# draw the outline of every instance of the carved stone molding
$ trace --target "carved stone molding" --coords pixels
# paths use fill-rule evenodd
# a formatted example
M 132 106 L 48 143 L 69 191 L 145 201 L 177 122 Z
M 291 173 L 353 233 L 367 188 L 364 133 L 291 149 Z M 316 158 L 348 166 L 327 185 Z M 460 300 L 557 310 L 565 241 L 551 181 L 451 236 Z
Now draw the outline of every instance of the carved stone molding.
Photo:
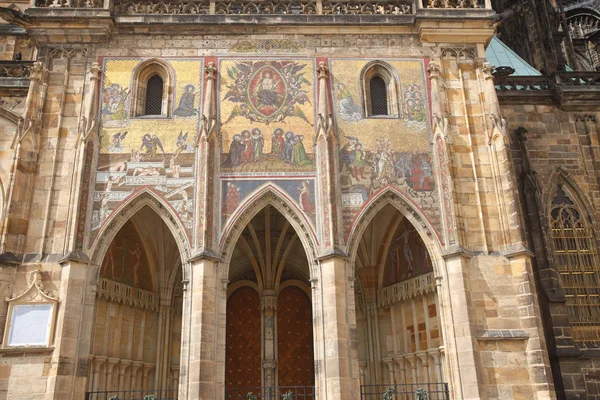
M 37 301 L 48 302 L 46 301 L 54 302 L 58 301 L 58 297 L 45 288 L 41 276 L 41 272 L 37 269 L 30 273 L 28 280 L 28 287 L 20 292 L 19 294 L 14 294 L 10 297 L 6 298 L 6 301 L 10 302 L 17 301 L 22 301 L 33 302 Z

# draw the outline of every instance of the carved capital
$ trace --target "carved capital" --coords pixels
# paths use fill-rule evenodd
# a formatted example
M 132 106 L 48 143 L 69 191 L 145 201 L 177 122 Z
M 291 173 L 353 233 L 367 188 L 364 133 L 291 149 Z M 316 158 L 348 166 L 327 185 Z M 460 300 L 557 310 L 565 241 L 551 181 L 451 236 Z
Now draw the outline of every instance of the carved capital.
M 96 81 L 100 78 L 99 77 L 101 70 L 101 68 L 97 62 L 93 62 L 89 69 L 90 75 L 91 73 L 90 80 L 95 81 Z
M 209 62 L 205 68 L 206 78 L 207 79 L 213 80 L 216 79 L 216 75 L 217 69 L 213 62 Z
M 324 62 L 320 62 L 318 68 L 317 66 L 318 78 L 321 79 L 327 79 L 329 76 L 329 70 L 327 66 L 326 66 Z
M 441 77 L 441 66 L 438 61 L 432 61 L 429 65 L 427 71 L 428 71 L 430 75 L 430 79 L 437 79 Z

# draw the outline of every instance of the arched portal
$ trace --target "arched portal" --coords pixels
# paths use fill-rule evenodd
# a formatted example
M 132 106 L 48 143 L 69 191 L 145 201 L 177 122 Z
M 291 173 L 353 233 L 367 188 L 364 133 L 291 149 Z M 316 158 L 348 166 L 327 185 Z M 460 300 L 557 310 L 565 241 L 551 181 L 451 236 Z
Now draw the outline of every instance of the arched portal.
M 421 232 L 394 206 L 387 204 L 380 208 L 365 228 L 359 231 L 353 255 L 356 280 L 355 288 L 359 367 L 363 393 L 379 394 L 387 387 L 395 383 L 397 392 L 412 396 L 419 389 L 426 390 L 431 398 L 445 398 L 447 389 L 444 376 L 444 346 L 440 318 L 440 309 L 434 274 L 434 267 L 430 253 L 421 236 Z
M 228 278 L 227 324 L 225 366 L 226 397 L 243 398 L 250 392 L 271 394 L 277 398 L 288 391 L 307 399 L 314 398 L 314 386 L 315 382 L 311 296 L 310 289 L 310 269 L 305 250 L 299 237 L 289 221 L 273 206 L 267 205 L 253 217 L 243 230 L 231 255 Z
M 156 212 L 148 206 L 143 206 L 119 228 L 107 249 L 101 263 L 97 285 L 94 322 L 92 331 L 91 364 L 88 380 L 88 390 L 91 400 L 110 398 L 117 396 L 122 399 L 143 398 L 147 395 L 153 395 L 157 398 L 176 398 L 179 379 L 183 295 L 182 278 L 182 262 L 178 246 L 169 228 Z

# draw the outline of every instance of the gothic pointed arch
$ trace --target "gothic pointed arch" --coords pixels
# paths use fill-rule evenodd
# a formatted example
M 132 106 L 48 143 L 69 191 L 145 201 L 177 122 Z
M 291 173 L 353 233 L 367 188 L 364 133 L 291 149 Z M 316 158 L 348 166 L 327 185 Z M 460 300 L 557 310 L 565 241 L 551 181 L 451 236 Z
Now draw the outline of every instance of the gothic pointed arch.
M 434 271 L 436 275 L 440 274 L 440 267 L 436 261 L 442 257 L 440 237 L 426 217 L 417 207 L 400 192 L 392 188 L 386 188 L 372 199 L 363 209 L 357 217 L 348 237 L 350 238 L 347 243 L 348 253 L 351 265 L 355 265 L 360 239 L 368 225 L 375 217 L 386 205 L 390 205 L 400 212 L 415 229 L 425 245 L 427 249 L 432 256 Z
M 225 228 L 220 241 L 220 253 L 223 257 L 222 259 L 225 264 L 228 264 L 231 258 L 232 252 L 237 243 L 242 232 L 251 220 L 264 208 L 269 205 L 273 206 L 278 211 L 286 218 L 297 233 L 300 240 L 305 250 L 307 258 L 312 265 L 317 256 L 317 240 L 313 229 L 308 219 L 293 201 L 274 185 L 269 183 L 259 188 L 248 196 L 233 215 Z M 311 265 L 311 274 L 313 273 Z
M 92 244 L 90 253 L 92 264 L 101 266 L 107 250 L 113 240 L 121 228 L 138 212 L 144 207 L 148 207 L 156 213 L 166 225 L 176 241 L 184 269 L 184 277 L 187 276 L 186 266 L 191 254 L 189 240 L 184 227 L 170 205 L 160 199 L 152 192 L 148 190 L 143 190 L 133 197 L 124 203 L 110 215 L 108 220 L 103 226 L 98 234 L 96 241 Z
M 556 180 L 551 197 L 547 205 L 549 209 L 547 213 L 550 245 L 553 263 L 566 299 L 567 316 L 572 328 L 572 338 L 581 349 L 600 349 L 600 258 L 598 251 L 597 239 L 593 227 L 592 215 L 589 211 L 585 197 L 583 197 L 580 189 L 564 171 L 559 171 Z

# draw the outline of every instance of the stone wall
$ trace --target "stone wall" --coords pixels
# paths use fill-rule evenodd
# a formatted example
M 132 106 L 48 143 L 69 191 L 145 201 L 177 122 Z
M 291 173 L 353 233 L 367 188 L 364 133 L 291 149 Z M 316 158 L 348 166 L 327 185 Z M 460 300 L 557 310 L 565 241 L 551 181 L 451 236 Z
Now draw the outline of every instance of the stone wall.
M 598 221 L 599 188 L 598 183 L 598 130 L 596 113 L 568 112 L 553 106 L 526 105 L 522 106 L 504 106 L 503 110 L 512 134 L 512 154 L 516 176 L 519 182 L 520 200 L 526 229 L 534 231 L 528 237 L 530 247 L 536 254 L 534 267 L 540 283 L 538 287 L 544 316 L 545 327 L 557 390 L 565 395 L 567 399 L 594 398 L 597 392 L 593 370 L 598 363 L 596 350 L 580 351 L 573 341 L 572 328 L 567 315 L 564 294 L 559 285 L 557 275 L 552 262 L 552 246 L 548 231 L 540 232 L 538 227 L 548 223 L 550 204 L 556 195 L 558 184 L 562 185 L 569 190 L 573 199 L 587 216 L 595 231 L 599 230 Z M 527 184 L 532 178 L 536 182 L 537 190 Z M 528 130 L 525 134 L 515 131 L 519 126 Z

